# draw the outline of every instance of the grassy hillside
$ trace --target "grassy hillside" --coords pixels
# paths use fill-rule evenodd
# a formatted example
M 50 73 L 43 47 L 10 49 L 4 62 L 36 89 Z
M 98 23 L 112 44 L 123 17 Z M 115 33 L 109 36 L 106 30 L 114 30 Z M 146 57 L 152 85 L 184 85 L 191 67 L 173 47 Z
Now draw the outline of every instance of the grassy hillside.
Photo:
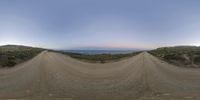
M 175 47 L 165 47 L 159 48 L 155 50 L 150 51 L 150 53 L 164 60 L 169 62 L 170 63 L 175 64 L 180 66 L 185 67 L 200 68 L 200 47 L 192 46 L 177 46 Z
M 0 46 L 0 67 L 11 67 L 16 65 L 17 64 L 30 59 L 38 54 L 42 51 L 43 51 L 43 49 L 30 47 L 23 46 L 11 45 L 7 45 L 3 46 Z
M 82 60 L 95 63 L 105 63 L 113 61 L 115 61 L 125 58 L 134 56 L 142 52 L 135 52 L 127 54 L 103 54 L 89 55 L 81 54 L 77 53 L 61 52 L 64 54 L 76 59 Z

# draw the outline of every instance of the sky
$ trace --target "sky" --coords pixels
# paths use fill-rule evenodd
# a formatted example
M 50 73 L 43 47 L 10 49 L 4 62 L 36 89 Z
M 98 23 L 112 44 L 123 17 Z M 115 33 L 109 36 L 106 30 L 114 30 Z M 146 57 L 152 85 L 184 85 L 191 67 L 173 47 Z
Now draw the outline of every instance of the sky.
M 193 45 L 200 46 L 200 0 L 0 0 L 0 45 L 13 44 L 32 46 L 55 49 L 84 49 L 88 50 L 97 49 L 152 49 L 165 46 L 188 45 Z

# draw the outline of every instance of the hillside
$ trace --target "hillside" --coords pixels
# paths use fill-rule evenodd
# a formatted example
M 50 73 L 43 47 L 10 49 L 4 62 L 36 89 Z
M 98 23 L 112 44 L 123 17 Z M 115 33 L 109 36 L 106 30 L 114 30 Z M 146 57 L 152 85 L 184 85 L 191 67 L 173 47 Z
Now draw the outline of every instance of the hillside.
M 159 48 L 155 50 L 149 51 L 149 53 L 153 54 L 153 55 L 158 57 L 170 63 L 175 64 L 179 66 L 187 67 L 192 68 L 190 67 L 195 68 L 200 68 L 200 47 L 194 46 L 177 46 L 175 47 L 165 47 Z
M 25 46 L 13 45 L 3 45 L 5 46 L 0 46 L 0 67 L 10 67 L 15 66 L 15 65 L 28 60 L 35 56 L 44 50 L 45 49 L 30 47 Z

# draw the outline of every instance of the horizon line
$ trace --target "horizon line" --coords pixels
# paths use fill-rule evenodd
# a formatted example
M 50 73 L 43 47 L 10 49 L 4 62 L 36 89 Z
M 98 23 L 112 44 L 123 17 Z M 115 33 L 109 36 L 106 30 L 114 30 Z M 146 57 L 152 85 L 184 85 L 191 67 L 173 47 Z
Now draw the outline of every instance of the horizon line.
M 72 48 L 66 48 L 60 49 L 56 48 L 58 49 L 54 48 L 48 48 L 40 46 L 27 45 L 19 44 L 6 44 L 4 45 L 0 45 L 1 46 L 9 46 L 7 45 L 13 46 L 11 45 L 16 46 L 24 46 L 28 47 L 41 48 L 45 49 L 60 50 L 135 50 L 139 51 L 146 50 L 151 50 L 159 48 L 167 47 L 171 47 L 184 46 L 191 46 L 200 47 L 200 46 L 194 45 L 176 45 L 166 46 L 162 46 L 155 48 L 150 48 L 152 49 L 148 48 L 150 49 L 138 48 L 116 48 L 112 47 L 108 48 L 104 47 L 88 47 L 90 48 L 86 47 Z

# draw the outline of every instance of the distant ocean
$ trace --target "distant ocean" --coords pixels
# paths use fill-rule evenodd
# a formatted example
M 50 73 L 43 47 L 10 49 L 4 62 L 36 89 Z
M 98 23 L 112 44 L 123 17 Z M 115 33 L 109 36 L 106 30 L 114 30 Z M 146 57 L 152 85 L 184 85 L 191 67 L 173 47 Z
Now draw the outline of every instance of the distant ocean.
M 125 54 L 129 53 L 136 52 L 136 50 L 64 50 L 64 52 L 76 53 L 85 54 L 91 55 L 100 54 Z

